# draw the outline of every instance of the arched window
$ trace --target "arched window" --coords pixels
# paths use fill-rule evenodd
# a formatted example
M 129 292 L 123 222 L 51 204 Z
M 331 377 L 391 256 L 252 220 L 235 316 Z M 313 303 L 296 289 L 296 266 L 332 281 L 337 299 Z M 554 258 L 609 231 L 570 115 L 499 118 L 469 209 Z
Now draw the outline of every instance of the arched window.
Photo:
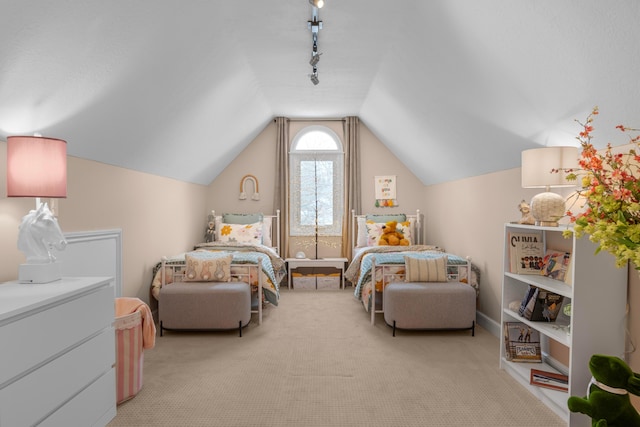
M 299 132 L 293 139 L 290 153 L 290 175 L 291 179 L 290 188 L 291 199 L 290 210 L 290 235 L 295 236 L 338 236 L 342 233 L 343 199 L 343 148 L 339 137 L 328 127 L 315 125 L 306 127 Z

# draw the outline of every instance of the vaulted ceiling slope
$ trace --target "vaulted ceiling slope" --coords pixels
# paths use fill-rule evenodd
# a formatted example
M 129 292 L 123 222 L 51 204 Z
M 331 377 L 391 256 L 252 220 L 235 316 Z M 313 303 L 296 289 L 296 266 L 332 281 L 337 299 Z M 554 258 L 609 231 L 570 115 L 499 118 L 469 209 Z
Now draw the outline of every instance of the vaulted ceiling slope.
M 503 0 L 327 0 L 319 15 L 324 24 L 319 33 L 319 85 L 310 83 L 311 32 L 307 25 L 313 9 L 307 0 L 194 0 L 189 2 L 170 0 L 84 0 L 44 1 L 0 0 L 0 136 L 38 133 L 67 140 L 70 155 L 207 186 L 277 115 L 298 118 L 332 118 L 355 115 L 426 185 L 518 167 L 521 150 L 544 145 L 576 145 L 577 119 L 584 119 L 594 105 L 600 106 L 595 142 L 599 145 L 627 143 L 613 128 L 619 123 L 640 126 L 640 1 L 550 0 L 523 1 Z

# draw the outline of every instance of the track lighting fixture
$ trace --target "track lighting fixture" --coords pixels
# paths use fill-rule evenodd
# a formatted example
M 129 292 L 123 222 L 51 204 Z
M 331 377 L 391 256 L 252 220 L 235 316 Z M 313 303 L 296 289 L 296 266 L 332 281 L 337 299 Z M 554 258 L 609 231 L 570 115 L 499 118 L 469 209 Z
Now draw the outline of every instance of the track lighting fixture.
M 318 18 L 318 8 L 321 8 L 325 3 L 321 0 L 308 0 L 314 7 L 312 11 L 312 20 L 308 21 L 308 27 L 312 33 L 312 41 L 313 41 L 311 57 L 309 63 L 313 68 L 313 73 L 309 75 L 311 81 L 315 86 L 319 83 L 317 67 L 318 61 L 319 63 L 321 53 L 319 53 L 317 43 L 319 30 L 322 29 L 322 22 Z
M 317 53 L 317 44 L 315 36 L 314 37 L 314 42 L 312 54 L 309 64 L 314 67 L 315 67 L 319 61 L 321 53 Z

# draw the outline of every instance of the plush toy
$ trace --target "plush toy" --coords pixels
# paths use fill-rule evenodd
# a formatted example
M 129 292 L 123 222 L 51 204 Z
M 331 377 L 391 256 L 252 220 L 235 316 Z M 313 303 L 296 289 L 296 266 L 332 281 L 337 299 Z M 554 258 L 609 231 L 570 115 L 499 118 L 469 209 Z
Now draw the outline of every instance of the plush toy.
M 388 221 L 382 228 L 382 234 L 378 241 L 378 245 L 383 246 L 387 245 L 392 246 L 409 246 L 409 241 L 403 237 L 405 236 L 401 232 L 397 231 L 397 221 Z
M 640 426 L 640 416 L 631 403 L 629 393 L 640 396 L 640 375 L 634 373 L 623 360 L 617 357 L 596 354 L 591 357 L 589 364 L 589 368 L 593 376 L 587 390 L 587 396 L 583 398 L 572 396 L 568 398 L 568 407 L 570 411 L 585 414 L 592 418 L 592 426 L 603 427 L 631 427 Z
M 521 219 L 517 223 L 521 224 L 535 225 L 536 221 L 531 213 L 531 209 L 529 204 L 524 200 L 523 200 L 518 204 L 518 208 L 521 213 Z

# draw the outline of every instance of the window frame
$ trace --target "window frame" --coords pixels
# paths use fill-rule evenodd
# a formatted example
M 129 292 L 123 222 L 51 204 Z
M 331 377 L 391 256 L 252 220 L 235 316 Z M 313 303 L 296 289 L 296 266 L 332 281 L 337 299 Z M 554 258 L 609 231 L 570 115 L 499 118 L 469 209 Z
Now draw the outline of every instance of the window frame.
M 290 235 L 296 237 L 307 237 L 315 235 L 315 225 L 301 225 L 300 207 L 301 203 L 300 188 L 301 183 L 299 177 L 302 162 L 312 160 L 333 162 L 333 195 L 332 199 L 333 215 L 332 226 L 318 228 L 318 235 L 330 237 L 342 235 L 342 229 L 344 198 L 344 151 L 341 139 L 333 130 L 326 126 L 320 125 L 309 125 L 300 130 L 292 140 L 289 156 L 290 166 Z M 298 145 L 307 134 L 318 131 L 323 132 L 335 142 L 337 148 L 329 150 L 323 149 L 319 150 L 297 149 Z

